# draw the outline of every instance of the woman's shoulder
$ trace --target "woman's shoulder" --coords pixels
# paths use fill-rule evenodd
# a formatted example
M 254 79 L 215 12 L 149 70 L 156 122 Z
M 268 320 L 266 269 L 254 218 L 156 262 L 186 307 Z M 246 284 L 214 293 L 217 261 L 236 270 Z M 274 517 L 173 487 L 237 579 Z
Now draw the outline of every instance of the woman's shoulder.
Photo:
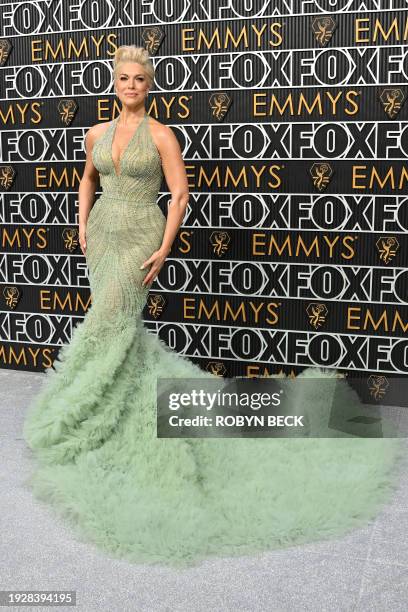
M 112 121 L 107 122 L 105 121 L 104 121 L 96 123 L 89 128 L 87 133 L 91 136 L 92 139 L 96 139 L 104 133 L 112 123 Z
M 85 141 L 87 148 L 89 147 L 89 150 L 93 150 L 92 149 L 97 140 L 99 140 L 107 129 L 108 129 L 112 122 L 112 121 L 107 122 L 103 121 L 98 123 L 91 126 L 86 132 Z
M 159 142 L 162 141 L 166 141 L 169 139 L 175 138 L 175 135 L 173 131 L 170 126 L 164 124 L 149 115 L 149 125 L 153 133 Z
M 166 131 L 167 128 L 168 130 L 168 126 L 167 126 L 156 119 L 150 115 L 148 115 L 149 125 L 154 129 L 161 132 Z

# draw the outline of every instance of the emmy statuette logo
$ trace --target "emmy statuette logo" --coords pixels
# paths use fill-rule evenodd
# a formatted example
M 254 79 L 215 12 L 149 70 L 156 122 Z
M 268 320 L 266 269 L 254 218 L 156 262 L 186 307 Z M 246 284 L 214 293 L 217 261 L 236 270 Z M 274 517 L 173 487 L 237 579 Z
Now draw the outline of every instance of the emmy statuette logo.
M 5 65 L 10 54 L 10 53 L 12 46 L 9 40 L 7 39 L 2 38 L 1 40 L 0 38 L 0 66 L 4 66 Z
M 142 38 L 144 45 L 146 49 L 149 53 L 149 55 L 153 55 L 157 52 L 164 37 L 164 32 L 158 25 L 153 27 L 145 28 L 142 32 Z
M 227 93 L 223 92 L 218 92 L 211 95 L 209 99 L 209 104 L 212 111 L 212 116 L 220 122 L 225 116 L 231 104 L 231 98 Z
M 399 247 L 399 243 L 395 237 L 380 237 L 376 243 L 376 245 L 380 255 L 380 260 L 387 264 L 394 258 L 396 254 Z
M 309 318 L 309 322 L 316 330 L 320 327 L 326 322 L 326 318 L 328 313 L 326 306 L 322 303 L 311 303 L 305 308 Z
M 224 255 L 228 248 L 230 241 L 230 237 L 228 233 L 224 231 L 214 231 L 210 236 L 210 241 L 213 247 L 213 252 L 220 257 L 220 256 Z
M 62 123 L 67 126 L 71 124 L 73 120 L 77 110 L 78 106 L 74 100 L 70 99 L 65 99 L 58 102 L 58 110 Z
M 206 370 L 212 374 L 216 376 L 221 376 L 222 378 L 225 373 L 226 373 L 226 369 L 223 363 L 221 362 L 209 362 L 206 367 Z
M 331 39 L 333 35 L 334 31 L 337 26 L 336 22 L 331 16 L 326 16 L 313 19 L 312 22 L 311 27 L 317 41 L 321 46 L 325 46 Z
M 147 303 L 149 314 L 156 319 L 162 315 L 164 306 L 166 302 L 164 298 L 161 294 L 153 294 L 149 296 Z
M 390 119 L 394 119 L 401 109 L 406 97 L 401 89 L 397 88 L 388 88 L 383 90 L 379 96 L 384 110 Z
M 7 306 L 12 309 L 14 309 L 17 305 L 20 299 L 21 295 L 21 294 L 17 287 L 13 286 L 6 286 L 3 290 L 3 295 L 5 299 L 6 306 Z
M 313 181 L 314 186 L 321 191 L 325 189 L 330 181 L 333 174 L 333 170 L 329 163 L 326 162 L 322 163 L 314 163 L 310 169 L 310 171 Z
M 79 243 L 79 233 L 77 228 L 74 228 L 66 228 L 62 231 L 62 235 L 65 247 L 68 251 L 72 253 L 77 247 Z
M 372 397 L 376 400 L 382 399 L 384 397 L 389 386 L 389 382 L 384 375 L 371 375 L 367 380 L 367 385 L 368 385 L 371 397 Z
M 10 189 L 11 186 L 13 182 L 15 176 L 15 172 L 12 167 L 7 165 L 8 166 L 0 166 L 0 187 L 6 190 Z

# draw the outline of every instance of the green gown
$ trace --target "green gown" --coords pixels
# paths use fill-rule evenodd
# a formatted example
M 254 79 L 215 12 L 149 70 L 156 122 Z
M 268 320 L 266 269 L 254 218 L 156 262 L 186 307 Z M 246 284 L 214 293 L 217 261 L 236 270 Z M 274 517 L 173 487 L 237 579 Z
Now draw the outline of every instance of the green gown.
M 149 289 L 140 285 L 147 272 L 139 267 L 161 244 L 166 220 L 156 202 L 162 179 L 161 159 L 152 137 L 147 112 L 123 153 L 118 176 L 110 153 L 117 117 L 94 144 L 92 161 L 99 172 L 103 192 L 88 215 L 86 256 L 93 302 L 82 322 L 73 331 L 70 343 L 62 346 L 53 368 L 47 369 L 43 385 L 26 414 L 23 431 L 25 440 L 34 453 L 33 472 L 26 482 L 37 498 L 48 502 L 62 520 L 66 519 L 80 539 L 91 542 L 112 556 L 133 562 L 188 566 L 205 558 L 244 555 L 338 536 L 373 519 L 397 487 L 397 466 L 403 452 L 399 438 L 334 437 L 327 426 L 330 397 L 339 381 L 315 368 L 306 369 L 296 380 L 315 378 L 317 383 L 291 394 L 291 401 L 310 414 L 311 436 L 299 438 L 156 438 L 156 378 L 215 378 L 176 352 L 143 326 L 142 313 Z M 357 397 L 346 382 L 340 382 L 342 401 L 345 407 Z M 312 437 L 318 431 L 327 437 Z

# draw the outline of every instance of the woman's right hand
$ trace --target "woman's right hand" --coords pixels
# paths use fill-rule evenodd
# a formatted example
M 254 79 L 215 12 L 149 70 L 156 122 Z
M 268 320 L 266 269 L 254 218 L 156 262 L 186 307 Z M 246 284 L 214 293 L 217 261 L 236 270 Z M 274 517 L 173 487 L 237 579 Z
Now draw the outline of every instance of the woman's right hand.
M 79 241 L 80 247 L 84 256 L 86 255 L 86 228 L 80 227 L 79 232 Z

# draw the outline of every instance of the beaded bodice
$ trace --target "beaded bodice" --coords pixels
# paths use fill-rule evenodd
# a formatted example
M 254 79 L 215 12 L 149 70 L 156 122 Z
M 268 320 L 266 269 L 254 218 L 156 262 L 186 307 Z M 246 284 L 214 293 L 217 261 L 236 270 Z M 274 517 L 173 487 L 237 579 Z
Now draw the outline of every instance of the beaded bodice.
M 92 160 L 100 176 L 100 183 L 103 191 L 103 195 L 111 197 L 118 197 L 124 200 L 147 202 L 156 202 L 163 175 L 160 155 L 152 137 L 149 125 L 149 116 L 147 112 L 134 132 L 117 165 L 119 166 L 119 174 L 117 174 L 112 154 L 112 143 L 119 116 L 113 120 L 103 134 L 94 144 L 92 152 Z

